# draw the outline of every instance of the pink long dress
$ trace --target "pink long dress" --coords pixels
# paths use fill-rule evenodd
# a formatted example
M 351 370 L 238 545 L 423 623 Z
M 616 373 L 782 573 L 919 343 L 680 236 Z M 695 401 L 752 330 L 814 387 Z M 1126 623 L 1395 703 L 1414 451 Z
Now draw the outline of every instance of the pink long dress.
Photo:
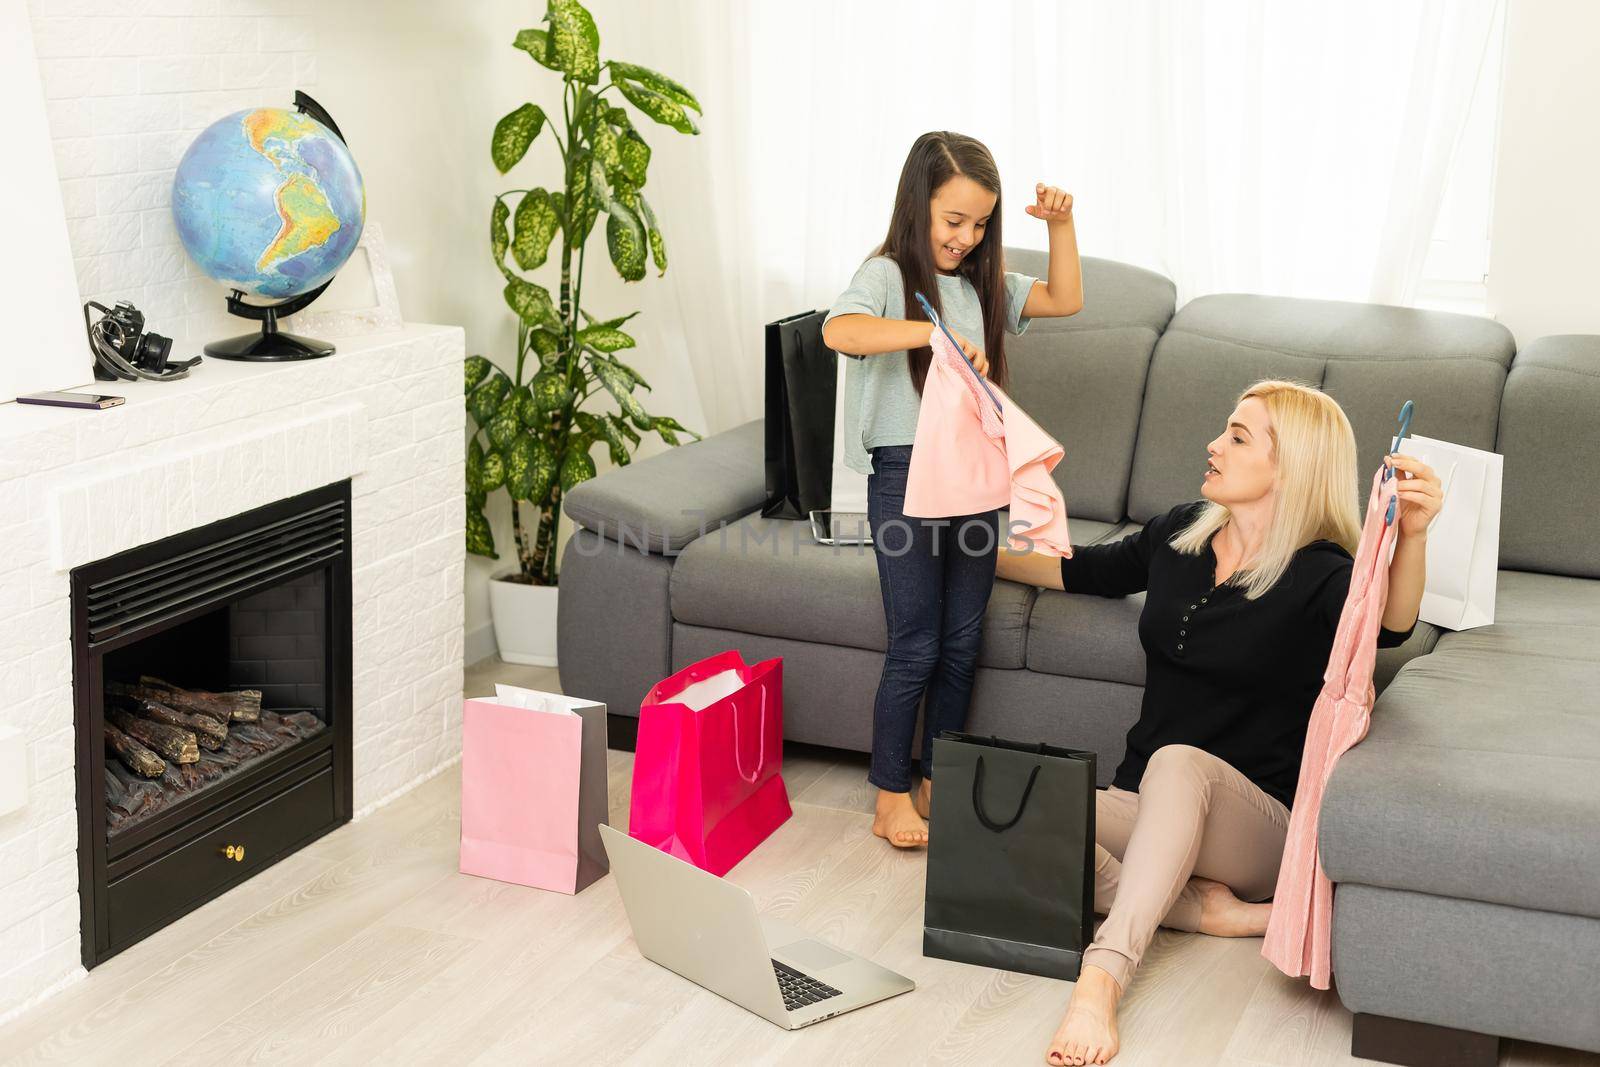
M 987 383 L 1004 409 L 999 412 L 968 363 L 939 328 L 932 328 L 932 354 L 920 407 L 903 508 L 904 515 L 925 518 L 943 518 L 968 515 L 1008 506 L 1013 532 L 1008 531 L 1010 547 L 1022 551 L 1027 545 L 1050 556 L 1072 556 L 1064 497 L 1050 473 L 1063 457 L 1064 449 L 993 383 Z
M 1374 476 L 1364 525 L 1324 681 L 1309 722 L 1301 769 L 1262 955 L 1291 978 L 1307 974 L 1314 989 L 1329 989 L 1331 973 L 1331 922 L 1334 886 L 1321 868 L 1317 842 L 1320 808 L 1326 785 L 1341 755 L 1366 737 L 1375 695 L 1373 676 L 1379 630 L 1388 595 L 1388 570 L 1398 525 L 1383 522 L 1398 480 L 1382 481 L 1382 467 Z

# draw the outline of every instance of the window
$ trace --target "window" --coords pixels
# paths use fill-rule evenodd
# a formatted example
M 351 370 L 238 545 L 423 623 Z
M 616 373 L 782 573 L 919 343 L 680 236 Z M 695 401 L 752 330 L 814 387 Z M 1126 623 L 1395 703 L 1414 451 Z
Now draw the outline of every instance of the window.
M 1464 129 L 1449 166 L 1439 213 L 1415 303 L 1420 307 L 1482 315 L 1486 313 L 1486 278 L 1489 262 L 1489 244 L 1502 70 L 1505 4 L 1501 7 L 1488 41 Z

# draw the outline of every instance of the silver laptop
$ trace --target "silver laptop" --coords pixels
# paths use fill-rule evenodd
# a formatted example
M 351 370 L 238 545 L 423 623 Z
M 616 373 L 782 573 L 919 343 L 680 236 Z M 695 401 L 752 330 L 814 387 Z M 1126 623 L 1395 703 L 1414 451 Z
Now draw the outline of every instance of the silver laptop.
M 814 539 L 817 543 L 831 546 L 860 545 L 871 546 L 873 542 L 867 513 L 839 512 L 824 510 L 811 510 L 809 514 Z
M 913 989 L 915 982 L 867 960 L 828 945 L 779 920 L 759 916 L 749 891 L 602 824 L 602 839 L 641 955 L 785 1029 L 798 1029 Z

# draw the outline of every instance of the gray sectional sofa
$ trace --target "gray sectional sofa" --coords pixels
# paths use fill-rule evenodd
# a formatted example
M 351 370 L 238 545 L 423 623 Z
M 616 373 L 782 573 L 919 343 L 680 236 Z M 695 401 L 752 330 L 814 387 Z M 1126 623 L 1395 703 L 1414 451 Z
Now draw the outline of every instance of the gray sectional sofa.
M 1174 286 L 1162 276 L 1113 261 L 1084 259 L 1086 310 L 1070 319 L 1038 320 L 1008 344 L 1014 395 L 1067 451 L 1055 474 L 1066 495 L 1074 543 L 1116 540 L 1177 503 L 1198 498 L 1205 451 L 1241 389 L 1265 376 L 1316 383 L 1342 403 L 1356 431 L 1363 472 L 1379 464 L 1404 399 L 1417 402 L 1413 432 L 1503 453 L 1505 481 L 1496 625 L 1456 635 L 1421 623 L 1406 644 L 1379 656 L 1379 698 L 1368 739 L 1340 762 L 1325 799 L 1320 844 L 1336 893 L 1334 964 L 1338 994 L 1356 1014 L 1355 1053 L 1400 1062 L 1493 1063 L 1501 1035 L 1600 1051 L 1600 541 L 1592 527 L 1600 504 L 1600 336 L 1550 337 L 1517 352 L 1509 332 L 1489 319 L 1393 307 L 1242 295 L 1198 297 L 1174 315 Z M 579 527 L 563 553 L 558 645 L 562 686 L 631 716 L 651 684 L 694 660 L 733 647 L 750 659 L 784 657 L 786 738 L 865 752 L 886 635 L 872 550 L 815 546 L 804 523 L 763 519 L 763 426 L 757 421 L 604 474 L 573 490 L 566 508 Z M 977 732 L 1096 750 L 1106 785 L 1139 707 L 1144 663 L 1135 628 L 1143 597 L 1104 599 L 997 582 L 989 606 L 968 728 Z M 1044 254 L 1010 249 L 1009 267 L 1044 276 Z

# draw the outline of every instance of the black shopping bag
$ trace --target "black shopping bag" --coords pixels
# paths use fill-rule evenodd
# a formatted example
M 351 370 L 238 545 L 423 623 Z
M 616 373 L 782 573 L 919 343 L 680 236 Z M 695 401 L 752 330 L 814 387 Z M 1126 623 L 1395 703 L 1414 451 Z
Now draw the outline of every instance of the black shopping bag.
M 830 507 L 837 370 L 837 356 L 822 343 L 821 330 L 827 312 L 818 310 L 795 315 L 767 324 L 765 331 L 766 356 L 765 379 L 765 459 L 766 499 L 762 516 L 806 520 L 811 510 L 826 510 Z
M 923 954 L 932 957 L 1068 980 L 1077 980 L 1083 951 L 1092 940 L 1096 761 L 1094 753 L 945 731 L 934 742 L 937 793 L 930 826 Z

